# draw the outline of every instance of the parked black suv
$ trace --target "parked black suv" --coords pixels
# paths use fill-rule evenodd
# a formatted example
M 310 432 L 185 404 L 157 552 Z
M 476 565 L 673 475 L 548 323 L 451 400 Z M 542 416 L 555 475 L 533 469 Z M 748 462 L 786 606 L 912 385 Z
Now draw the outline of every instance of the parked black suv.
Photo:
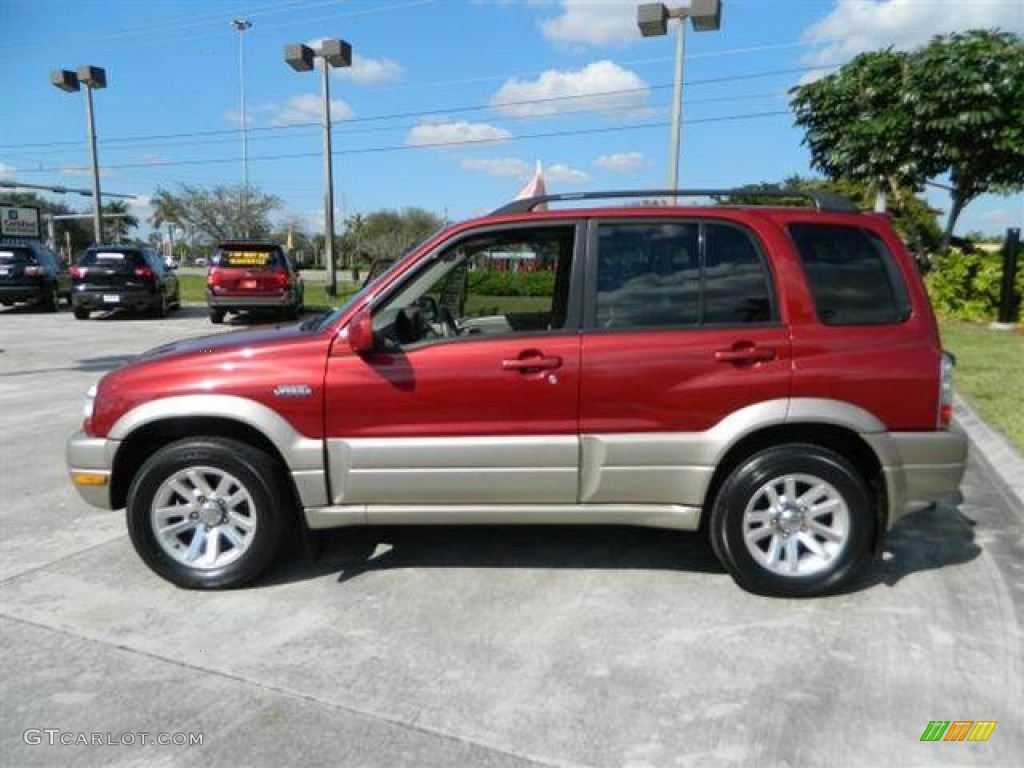
M 8 307 L 17 302 L 32 302 L 51 312 L 57 311 L 60 298 L 70 301 L 71 285 L 70 274 L 52 252 L 35 243 L 0 243 L 0 303 Z
M 75 317 L 79 319 L 87 319 L 91 311 L 125 308 L 137 311 L 149 311 L 159 317 L 165 317 L 169 309 L 180 307 L 180 291 L 178 279 L 156 251 L 148 247 L 139 245 L 112 245 L 108 246 L 95 246 L 87 250 L 76 266 L 71 269 L 73 285 L 72 301 Z

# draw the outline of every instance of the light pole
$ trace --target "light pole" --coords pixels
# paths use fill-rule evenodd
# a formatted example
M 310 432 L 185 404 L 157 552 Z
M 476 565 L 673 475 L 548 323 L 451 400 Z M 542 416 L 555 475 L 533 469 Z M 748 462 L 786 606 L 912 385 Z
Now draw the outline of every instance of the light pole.
M 252 27 L 250 19 L 234 19 L 231 23 L 238 35 L 240 90 L 241 126 L 242 134 L 242 171 L 243 185 L 239 202 L 241 223 L 245 229 L 243 235 L 248 236 L 247 217 L 247 196 L 249 183 L 248 168 L 247 125 L 245 94 L 244 61 L 244 47 L 243 36 L 244 32 Z
M 644 3 L 637 6 L 637 23 L 642 36 L 646 37 L 667 35 L 668 19 L 678 19 L 675 52 L 675 64 L 671 132 L 670 136 L 668 180 L 670 189 L 677 190 L 678 184 L 682 113 L 682 91 L 685 38 L 685 19 L 689 17 L 696 31 L 712 31 L 720 29 L 722 0 L 690 0 L 690 5 L 669 9 L 662 3 Z
M 85 85 L 87 119 L 87 127 L 92 173 L 93 217 L 95 244 L 103 243 L 101 199 L 92 90 L 106 88 L 106 74 L 103 68 L 87 65 L 79 67 L 77 71 L 65 70 L 54 70 L 51 75 L 51 83 L 65 92 L 80 91 L 81 85 Z
M 333 177 L 329 75 L 331 66 L 338 67 L 347 67 L 351 65 L 351 46 L 347 42 L 336 39 L 326 39 L 321 42 L 318 50 L 299 44 L 285 46 L 284 56 L 286 63 L 298 72 L 309 71 L 314 68 L 315 59 L 319 58 L 322 62 L 322 109 L 325 227 L 325 252 L 327 271 L 327 295 L 337 296 L 337 286 L 334 257 L 333 239 L 334 235 L 333 200 Z

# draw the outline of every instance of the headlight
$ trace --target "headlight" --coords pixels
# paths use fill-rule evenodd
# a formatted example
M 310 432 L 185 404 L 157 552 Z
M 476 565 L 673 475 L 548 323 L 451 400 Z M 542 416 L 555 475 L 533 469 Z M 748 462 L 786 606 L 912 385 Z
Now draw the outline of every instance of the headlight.
M 83 417 L 86 422 L 90 420 L 93 414 L 94 405 L 97 392 L 97 385 L 95 382 L 86 392 L 83 404 Z

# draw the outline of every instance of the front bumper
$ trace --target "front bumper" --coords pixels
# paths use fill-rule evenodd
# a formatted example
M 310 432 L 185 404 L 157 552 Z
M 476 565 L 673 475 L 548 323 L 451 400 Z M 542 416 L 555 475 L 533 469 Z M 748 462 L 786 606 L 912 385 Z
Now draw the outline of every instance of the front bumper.
M 113 509 L 111 494 L 111 481 L 113 460 L 120 441 L 90 436 L 80 430 L 69 438 L 66 447 L 66 462 L 72 482 L 83 499 L 92 506 L 104 509 Z

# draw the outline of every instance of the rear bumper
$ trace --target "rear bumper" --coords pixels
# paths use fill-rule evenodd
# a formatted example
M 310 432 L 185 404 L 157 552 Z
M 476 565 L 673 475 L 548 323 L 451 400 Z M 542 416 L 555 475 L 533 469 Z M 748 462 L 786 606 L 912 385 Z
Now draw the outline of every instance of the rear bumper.
M 122 308 L 137 310 L 155 309 L 159 304 L 160 294 L 148 289 L 131 289 L 112 287 L 108 289 L 75 287 L 72 294 L 72 304 L 74 308 L 80 308 L 95 311 Z
M 44 286 L 40 284 L 34 285 L 0 285 L 0 301 L 11 302 L 36 301 L 42 300 L 45 294 Z
M 92 506 L 104 509 L 113 509 L 111 497 L 111 478 L 113 461 L 119 442 L 115 440 L 93 437 L 79 431 L 70 437 L 66 445 L 66 462 L 72 482 L 82 498 Z
M 231 311 L 239 311 L 253 309 L 283 309 L 296 306 L 299 302 L 295 294 L 289 292 L 278 296 L 262 296 L 213 294 L 207 290 L 206 299 L 209 309 L 219 309 Z
M 966 433 L 955 423 L 947 430 L 917 433 L 892 433 L 864 436 L 882 459 L 888 499 L 889 525 L 905 514 L 927 506 L 957 493 L 966 469 L 968 442 Z

